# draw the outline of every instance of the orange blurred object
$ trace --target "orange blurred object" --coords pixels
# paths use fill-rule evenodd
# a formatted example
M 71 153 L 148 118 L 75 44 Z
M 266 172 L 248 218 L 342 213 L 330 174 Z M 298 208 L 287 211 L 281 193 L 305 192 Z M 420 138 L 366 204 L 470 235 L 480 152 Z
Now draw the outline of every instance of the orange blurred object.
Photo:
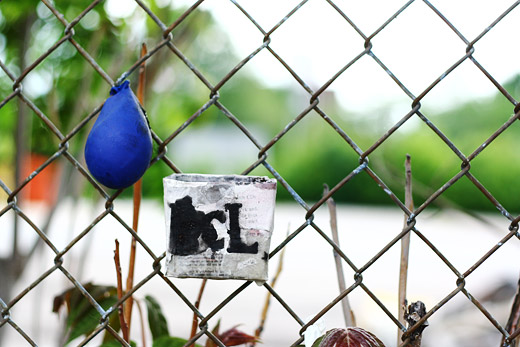
M 55 160 L 36 175 L 19 193 L 23 199 L 35 202 L 43 202 L 47 205 L 54 205 L 58 196 L 59 180 L 61 171 L 59 166 Z M 48 160 L 48 157 L 41 154 L 31 153 L 26 155 L 22 163 L 22 176 L 19 181 L 22 182 Z

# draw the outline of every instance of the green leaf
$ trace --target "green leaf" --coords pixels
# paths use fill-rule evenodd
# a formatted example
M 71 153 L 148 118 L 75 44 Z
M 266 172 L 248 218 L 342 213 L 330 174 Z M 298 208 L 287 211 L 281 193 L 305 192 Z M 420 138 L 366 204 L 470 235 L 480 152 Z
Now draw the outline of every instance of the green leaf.
M 169 336 L 169 333 L 166 319 L 162 312 L 159 304 L 154 298 L 150 296 L 145 296 L 145 302 L 147 307 L 149 327 L 154 341 L 158 339 L 163 336 Z
M 77 316 L 70 326 L 69 331 L 70 331 L 67 343 L 80 336 L 89 334 L 96 329 L 100 322 L 101 317 L 98 311 L 94 307 L 90 307 L 92 308 L 88 310 L 84 314 Z M 113 305 L 117 302 L 117 297 L 110 297 L 98 303 L 104 308 L 102 309 L 107 309 Z
M 166 336 L 161 336 L 160 338 L 156 339 L 153 340 L 153 342 L 152 347 L 183 347 L 188 341 L 188 340 L 176 337 Z M 193 346 L 198 347 L 203 347 L 203 346 L 196 344 Z
M 109 317 L 109 325 L 117 332 L 119 332 L 121 328 L 121 324 L 120 319 L 116 309 L 116 312 L 112 313 Z M 115 337 L 110 333 L 106 329 L 105 331 L 102 343 L 105 343 L 113 341 L 117 341 Z
M 76 287 L 74 287 L 65 291 L 54 299 L 53 311 L 58 312 L 62 305 L 66 305 L 67 309 L 66 328 L 67 344 L 74 339 L 80 336 L 89 334 L 96 329 L 100 322 L 101 316 L 94 307 Z M 91 283 L 86 283 L 84 287 L 102 308 L 106 310 L 112 306 L 117 302 L 117 291 L 115 287 L 111 286 L 103 286 L 95 285 Z M 118 332 L 119 326 L 111 326 Z
M 315 341 L 312 345 L 312 347 L 320 347 L 320 345 L 325 336 L 326 335 L 322 336 Z

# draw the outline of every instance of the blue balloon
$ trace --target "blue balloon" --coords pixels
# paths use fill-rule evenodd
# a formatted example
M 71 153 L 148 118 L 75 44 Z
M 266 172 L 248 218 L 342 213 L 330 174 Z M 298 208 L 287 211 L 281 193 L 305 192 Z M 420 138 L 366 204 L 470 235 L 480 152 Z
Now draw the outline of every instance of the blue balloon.
M 119 189 L 130 186 L 139 180 L 148 168 L 152 155 L 152 139 L 148 123 L 143 111 L 136 97 L 129 87 L 129 80 L 111 89 L 110 96 L 105 102 L 97 119 L 88 136 L 85 147 L 85 158 L 87 166 L 91 174 L 97 181 L 110 188 Z

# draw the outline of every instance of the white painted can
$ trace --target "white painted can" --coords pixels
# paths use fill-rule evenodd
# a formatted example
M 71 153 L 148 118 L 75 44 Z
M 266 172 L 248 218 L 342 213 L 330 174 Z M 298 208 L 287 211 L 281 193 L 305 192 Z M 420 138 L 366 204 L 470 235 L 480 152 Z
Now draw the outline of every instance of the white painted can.
M 236 279 L 252 280 L 262 282 L 266 281 L 268 276 L 268 259 L 271 237 L 273 229 L 276 189 L 276 180 L 257 176 L 185 174 L 173 174 L 163 179 L 167 253 L 165 268 L 166 276 L 185 278 Z

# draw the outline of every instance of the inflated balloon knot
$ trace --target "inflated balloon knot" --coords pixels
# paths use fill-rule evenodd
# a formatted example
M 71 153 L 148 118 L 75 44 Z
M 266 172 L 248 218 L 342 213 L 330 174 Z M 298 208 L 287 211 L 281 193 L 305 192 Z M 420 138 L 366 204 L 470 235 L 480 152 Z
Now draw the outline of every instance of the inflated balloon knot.
M 124 82 L 118 85 L 114 85 L 110 90 L 110 95 L 112 96 L 116 94 L 122 90 L 129 87 L 130 82 L 127 80 L 124 81 Z

